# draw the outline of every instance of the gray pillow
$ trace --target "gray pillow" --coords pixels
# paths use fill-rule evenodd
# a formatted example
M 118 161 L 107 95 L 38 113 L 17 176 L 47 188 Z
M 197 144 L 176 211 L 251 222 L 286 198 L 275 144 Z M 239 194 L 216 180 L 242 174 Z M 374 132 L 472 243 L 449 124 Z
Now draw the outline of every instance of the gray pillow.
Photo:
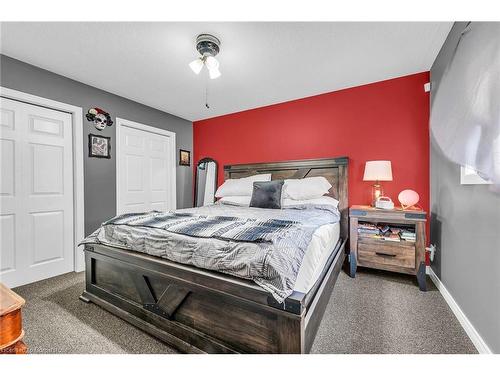
M 282 189 L 284 182 L 283 180 L 273 180 L 275 181 L 261 182 L 253 182 L 253 191 L 251 200 L 250 207 L 277 209 L 281 209 L 281 199 Z

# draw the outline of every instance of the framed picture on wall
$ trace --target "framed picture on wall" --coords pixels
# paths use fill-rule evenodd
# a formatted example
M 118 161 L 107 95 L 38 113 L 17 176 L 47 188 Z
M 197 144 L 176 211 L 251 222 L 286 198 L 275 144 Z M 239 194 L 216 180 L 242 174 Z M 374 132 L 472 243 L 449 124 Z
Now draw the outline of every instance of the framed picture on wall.
M 110 137 L 100 136 L 102 135 L 89 134 L 88 146 L 89 148 L 89 157 L 105 158 L 110 159 L 111 157 L 111 144 Z
M 180 149 L 179 161 L 179 165 L 184 166 L 190 166 L 190 151 Z

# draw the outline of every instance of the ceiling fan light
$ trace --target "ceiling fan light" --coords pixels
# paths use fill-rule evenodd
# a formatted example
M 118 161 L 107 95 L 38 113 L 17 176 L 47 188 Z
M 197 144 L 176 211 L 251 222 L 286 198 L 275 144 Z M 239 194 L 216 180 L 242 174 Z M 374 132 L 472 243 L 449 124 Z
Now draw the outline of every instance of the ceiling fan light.
M 221 72 L 220 71 L 217 66 L 217 68 L 213 68 L 209 69 L 209 73 L 210 79 L 215 79 L 221 76 Z
M 208 56 L 206 59 L 205 63 L 208 69 L 217 69 L 219 68 L 219 64 L 218 60 L 214 57 L 212 56 Z
M 197 60 L 192 61 L 189 65 L 189 66 L 193 71 L 195 74 L 199 74 L 203 67 L 203 61 L 199 58 L 195 59 Z

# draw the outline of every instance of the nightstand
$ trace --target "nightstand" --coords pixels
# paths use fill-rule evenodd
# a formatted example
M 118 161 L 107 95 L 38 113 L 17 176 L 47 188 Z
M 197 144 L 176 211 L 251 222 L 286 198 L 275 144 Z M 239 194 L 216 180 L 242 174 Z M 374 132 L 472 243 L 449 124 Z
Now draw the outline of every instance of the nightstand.
M 426 212 L 418 210 L 405 210 L 399 209 L 387 210 L 379 209 L 369 206 L 356 206 L 351 207 L 349 211 L 350 229 L 350 253 L 349 257 L 350 267 L 350 276 L 355 277 L 357 266 L 372 268 L 408 274 L 416 276 L 420 290 L 426 291 L 425 236 Z M 384 236 L 373 233 L 360 233 L 360 231 L 370 231 L 369 227 L 374 225 L 379 228 L 386 226 L 393 228 L 395 232 L 402 228 L 401 233 L 415 233 L 415 241 L 403 240 L 397 241 L 397 236 L 393 235 L 396 241 L 388 241 Z

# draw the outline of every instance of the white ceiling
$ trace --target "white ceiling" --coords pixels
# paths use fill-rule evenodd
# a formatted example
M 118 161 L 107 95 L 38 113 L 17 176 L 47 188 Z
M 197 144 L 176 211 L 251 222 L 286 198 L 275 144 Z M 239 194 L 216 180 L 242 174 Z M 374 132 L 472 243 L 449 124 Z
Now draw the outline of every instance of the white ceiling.
M 4 54 L 82 82 L 190 120 L 198 120 L 396 77 L 429 70 L 451 27 L 452 22 L 398 23 L 279 23 L 85 23 L 2 23 L 0 51 Z M 200 33 L 212 33 L 222 40 L 221 51 L 218 56 L 222 76 L 215 80 L 208 80 L 210 110 L 204 107 L 206 74 L 195 75 L 187 65 L 196 57 L 195 38 Z

